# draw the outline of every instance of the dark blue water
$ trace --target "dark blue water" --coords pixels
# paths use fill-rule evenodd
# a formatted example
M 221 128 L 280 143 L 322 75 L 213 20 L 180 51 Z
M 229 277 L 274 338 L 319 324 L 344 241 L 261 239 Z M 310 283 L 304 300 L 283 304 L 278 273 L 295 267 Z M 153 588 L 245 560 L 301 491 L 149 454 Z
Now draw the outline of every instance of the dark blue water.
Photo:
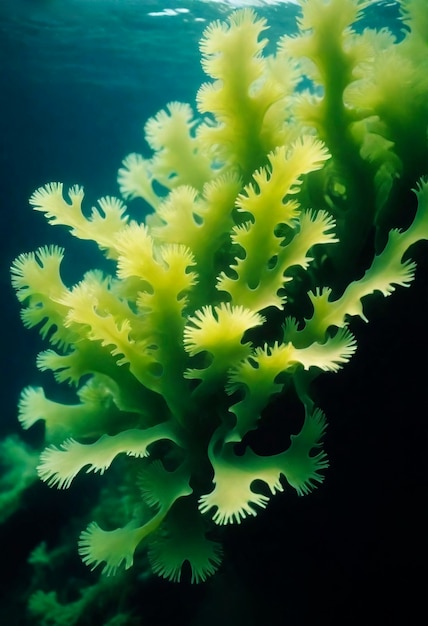
M 108 610 L 93 607 L 76 622 L 77 626 L 124 626 L 108 621 L 116 607 L 137 609 L 135 621 L 124 622 L 125 626 L 195 625 L 254 626 L 309 626 L 335 623 L 348 626 L 370 622 L 373 602 L 378 624 L 392 625 L 396 606 L 421 606 L 427 539 L 419 533 L 419 522 L 426 510 L 426 463 L 421 460 L 426 432 L 418 420 L 426 410 L 426 373 L 420 371 L 417 346 L 427 346 L 418 312 L 426 285 L 420 282 L 396 306 L 396 317 L 391 317 L 390 302 L 380 311 L 359 351 L 359 360 L 350 364 L 341 377 L 326 383 L 324 404 L 331 402 L 328 412 L 333 422 L 329 454 L 333 464 L 326 486 L 284 510 L 282 503 L 274 501 L 265 516 L 249 521 L 245 530 L 232 528 L 225 541 L 230 565 L 204 587 L 177 586 L 159 581 L 145 583 L 131 574 L 125 577 L 123 594 L 113 591 Z M 40 215 L 31 213 L 27 199 L 38 186 L 50 181 L 84 185 L 89 203 L 106 194 L 117 195 L 116 174 L 122 158 L 131 152 L 144 152 L 143 123 L 172 99 L 192 103 L 203 78 L 197 44 L 209 21 L 227 16 L 231 5 L 198 1 L 92 0 L 0 0 L 0 199 L 2 360 L 0 435 L 20 431 L 16 423 L 16 402 L 23 385 L 43 383 L 33 357 L 43 346 L 36 335 L 21 328 L 18 305 L 9 284 L 9 265 L 18 254 L 48 243 L 66 245 L 71 263 L 70 274 L 91 264 L 93 250 L 84 248 L 60 231 L 46 226 Z M 24 506 L 0 534 L 3 556 L 0 592 L 0 626 L 69 626 L 63 614 L 57 621 L 35 622 L 28 619 L 24 605 L 32 584 L 31 569 L 25 564 L 28 553 L 45 537 L 55 546 L 74 513 L 84 515 L 87 494 L 60 494 L 39 485 L 29 494 Z M 57 574 L 51 572 L 48 580 L 36 581 L 40 587 L 57 590 L 64 603 L 79 598 L 78 586 L 97 580 L 81 570 L 79 560 L 72 557 Z M 274 40 L 282 33 L 295 31 L 296 4 L 259 5 L 258 12 L 270 20 L 269 36 Z M 361 25 L 397 27 L 397 5 L 393 2 L 378 2 L 370 6 Z M 81 490 L 92 488 L 83 480 Z

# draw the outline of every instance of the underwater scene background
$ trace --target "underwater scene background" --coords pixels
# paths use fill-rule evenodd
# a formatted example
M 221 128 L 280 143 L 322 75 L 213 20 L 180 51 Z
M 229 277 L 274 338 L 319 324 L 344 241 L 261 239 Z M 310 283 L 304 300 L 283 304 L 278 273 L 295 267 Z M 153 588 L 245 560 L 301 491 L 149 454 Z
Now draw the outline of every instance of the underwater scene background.
M 428 265 L 426 241 L 411 249 L 419 269 L 410 289 L 397 289 L 391 298 L 373 297 L 365 309 L 369 324 L 355 318 L 350 325 L 358 338 L 358 353 L 340 373 L 322 375 L 315 388 L 316 401 L 329 417 L 325 443 L 330 465 L 324 483 L 302 499 L 290 488 L 270 501 L 265 511 L 240 523 L 220 527 L 225 558 L 218 572 L 202 584 L 174 583 L 152 576 L 141 559 L 128 571 L 98 584 L 99 574 L 83 565 L 75 547 L 82 525 L 89 523 L 88 513 L 107 479 L 84 474 L 66 491 L 51 489 L 44 483 L 33 481 L 12 513 L 6 512 L 7 458 L 0 458 L 0 543 L 2 558 L 0 594 L 0 624 L 6 626 L 119 626 L 204 625 L 305 626 L 311 624 L 421 624 L 427 621 L 427 481 Z M 27 201 L 36 188 L 52 181 L 84 185 L 88 206 L 105 195 L 118 195 L 117 172 L 123 158 L 131 151 L 149 155 L 143 134 L 144 122 L 170 101 L 194 102 L 196 91 L 204 80 L 197 46 L 204 30 L 212 20 L 223 19 L 237 6 L 252 6 L 271 26 L 266 36 L 274 43 L 282 34 L 295 32 L 299 8 L 295 3 L 114 0 L 2 0 L 0 4 L 0 139 L 1 220 L 2 356 L 0 439 L 15 433 L 31 447 L 42 446 L 43 426 L 22 432 L 16 417 L 18 396 L 25 385 L 43 385 L 50 397 L 66 401 L 66 394 L 36 368 L 34 356 L 45 347 L 37 332 L 24 329 L 10 281 L 10 264 L 20 254 L 51 243 L 67 247 L 64 282 L 76 282 L 87 268 L 98 265 L 97 250 L 70 237 L 64 229 L 51 229 L 38 213 L 31 210 Z M 371 2 L 357 28 L 387 28 L 401 36 L 396 2 Z M 45 611 L 29 610 L 30 599 L 38 591 L 46 592 Z

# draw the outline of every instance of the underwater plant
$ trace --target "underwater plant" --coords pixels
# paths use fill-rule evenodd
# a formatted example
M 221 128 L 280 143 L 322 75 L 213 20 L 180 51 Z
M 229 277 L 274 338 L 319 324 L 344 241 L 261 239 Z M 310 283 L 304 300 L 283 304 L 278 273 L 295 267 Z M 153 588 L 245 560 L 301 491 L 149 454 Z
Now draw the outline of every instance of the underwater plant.
M 203 581 L 220 567 L 223 549 L 212 528 L 253 517 L 288 485 L 304 496 L 321 483 L 329 461 L 321 447 L 327 419 L 311 396 L 311 383 L 323 372 L 338 372 L 355 354 L 358 344 L 348 325 L 355 315 L 365 320 L 364 299 L 377 291 L 389 297 L 397 286 L 409 287 L 417 268 L 406 253 L 415 242 L 428 239 L 427 125 L 428 121 L 428 10 L 425 0 L 401 0 L 404 35 L 399 41 L 387 30 L 355 30 L 365 4 L 356 0 L 302 0 L 297 36 L 282 36 L 273 55 L 266 52 L 266 22 L 250 9 L 239 10 L 207 27 L 199 45 L 207 81 L 196 94 L 197 114 L 188 104 L 173 102 L 146 123 L 145 136 L 154 156 L 128 155 L 118 173 L 123 199 L 142 198 L 153 210 L 142 222 L 131 218 L 122 199 L 104 196 L 90 212 L 83 208 L 84 192 L 78 185 L 65 192 L 61 183 L 49 183 L 32 194 L 30 204 L 53 225 L 66 226 L 74 237 L 95 242 L 107 259 L 101 269 L 89 270 L 78 284 L 68 287 L 60 277 L 64 251 L 54 244 L 19 256 L 12 266 L 12 283 L 23 306 L 22 317 L 25 327 L 37 327 L 52 347 L 37 356 L 39 370 L 52 370 L 57 381 L 75 388 L 79 400 L 71 406 L 48 399 L 42 388 L 26 387 L 19 400 L 19 419 L 24 429 L 43 419 L 47 446 L 40 456 L 38 475 L 51 486 L 67 489 L 81 470 L 102 474 L 118 462 L 126 490 L 123 526 L 106 530 L 94 521 L 80 534 L 79 551 L 85 563 L 108 574 L 132 566 L 136 548 L 145 547 L 153 572 L 178 582 L 187 563 L 192 583 Z M 256 442 L 258 431 L 275 399 L 275 412 L 294 393 L 305 411 L 299 429 L 268 451 Z M 406 224 L 397 228 L 396 219 L 404 210 Z M 295 421 L 284 409 L 283 421 Z M 367 245 L 374 247 L 368 260 Z

